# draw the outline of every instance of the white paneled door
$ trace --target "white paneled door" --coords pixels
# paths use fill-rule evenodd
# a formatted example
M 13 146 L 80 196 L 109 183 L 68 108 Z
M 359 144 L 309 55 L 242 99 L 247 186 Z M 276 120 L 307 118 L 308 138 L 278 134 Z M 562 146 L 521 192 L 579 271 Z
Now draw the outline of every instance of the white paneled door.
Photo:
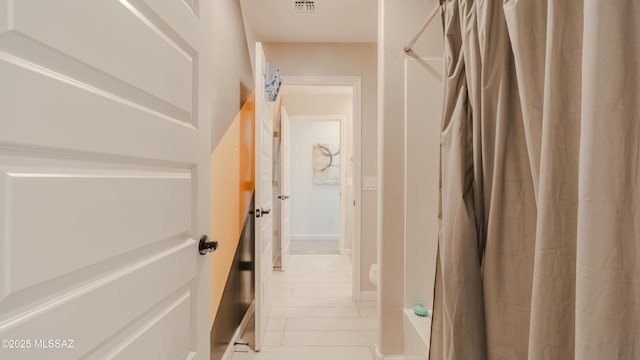
M 288 261 L 290 252 L 290 208 L 289 204 L 290 192 L 290 119 L 284 106 L 281 112 L 281 139 L 282 143 L 280 161 L 281 196 L 280 197 L 281 204 L 280 211 L 280 227 L 281 271 L 286 271 Z
M 198 241 L 209 229 L 209 171 L 211 95 L 207 68 L 210 64 L 212 31 L 209 2 L 196 0 L 55 0 L 0 0 L 0 340 L 0 359 L 155 359 L 209 359 L 209 256 L 199 256 Z
M 273 122 L 272 105 L 265 90 L 266 60 L 261 43 L 256 43 L 255 79 L 256 93 L 255 107 L 256 121 L 256 151 L 255 172 L 256 176 L 255 193 L 255 214 L 256 218 L 255 227 L 255 252 L 256 256 L 255 271 L 255 342 L 256 350 L 261 350 L 264 340 L 272 300 L 271 281 L 273 269 L 273 232 L 271 212 L 272 206 L 273 187 L 272 182 L 273 176 L 273 164 L 272 160 L 273 138 L 272 132 Z

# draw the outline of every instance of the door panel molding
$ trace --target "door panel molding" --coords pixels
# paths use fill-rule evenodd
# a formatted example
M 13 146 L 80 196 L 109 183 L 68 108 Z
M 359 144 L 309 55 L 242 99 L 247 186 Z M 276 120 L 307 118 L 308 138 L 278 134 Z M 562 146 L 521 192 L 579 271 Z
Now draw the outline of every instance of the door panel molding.
M 210 2 L 167 0 L 74 1 L 0 0 L 0 179 L 0 336 L 9 339 L 73 339 L 75 347 L 65 350 L 41 348 L 17 349 L 6 354 L 13 359 L 61 359 L 98 358 L 112 354 L 114 358 L 209 359 L 209 256 L 199 256 L 197 239 L 209 232 L 209 172 L 212 71 L 199 61 L 210 64 L 213 38 Z
M 70 0 L 63 0 L 45 3 L 29 0 L 14 1 L 4 0 L 0 4 L 8 12 L 6 30 L 0 34 L 0 49 L 9 52 L 15 52 L 43 67 L 55 71 L 60 64 L 63 70 L 76 70 L 74 79 L 105 74 L 96 88 L 102 89 L 102 84 L 109 85 L 108 78 L 122 81 L 188 113 L 190 121 L 196 126 L 198 89 L 198 52 L 147 5 L 139 1 L 101 2 L 97 1 L 77 2 Z M 109 18 L 118 19 L 118 26 L 110 22 Z M 116 54 L 128 54 L 126 59 L 119 58 Z M 85 29 L 80 35 L 72 29 Z M 74 12 L 67 11 L 67 6 L 74 6 Z M 81 74 L 88 69 L 94 69 L 88 74 Z M 71 66 L 63 66 L 71 59 Z M 85 16 L 76 16 L 79 11 Z M 65 22 L 64 28 L 57 25 Z M 135 37 L 129 36 L 133 32 Z

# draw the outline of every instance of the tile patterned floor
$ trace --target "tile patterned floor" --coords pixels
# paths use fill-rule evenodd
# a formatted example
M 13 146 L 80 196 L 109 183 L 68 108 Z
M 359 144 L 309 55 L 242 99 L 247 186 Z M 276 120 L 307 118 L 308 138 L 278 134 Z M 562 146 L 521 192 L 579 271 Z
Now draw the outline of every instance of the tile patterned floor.
M 246 346 L 238 346 L 232 360 L 313 360 L 317 359 L 348 360 L 372 360 L 371 346 L 376 341 L 376 308 L 374 302 L 356 302 L 351 299 L 351 264 L 349 256 L 335 255 L 290 255 L 289 267 L 286 272 L 275 271 L 273 275 L 274 303 L 270 314 L 265 342 L 261 352 L 256 353 Z M 244 334 L 243 338 L 248 339 L 251 335 Z
M 340 249 L 339 251 L 340 245 L 339 240 L 291 240 L 290 250 L 292 254 L 340 254 Z

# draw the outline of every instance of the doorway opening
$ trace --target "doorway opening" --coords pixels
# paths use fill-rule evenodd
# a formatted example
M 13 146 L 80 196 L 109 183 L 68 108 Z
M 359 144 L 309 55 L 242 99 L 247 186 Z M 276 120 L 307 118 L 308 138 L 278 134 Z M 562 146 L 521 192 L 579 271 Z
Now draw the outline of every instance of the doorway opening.
M 360 186 L 361 80 L 356 76 L 319 76 L 315 77 L 293 76 L 283 77 L 282 96 L 282 117 L 286 114 L 291 125 L 287 134 L 291 141 L 289 154 L 291 165 L 290 189 L 287 194 L 291 208 L 289 253 L 338 253 L 350 256 L 352 279 L 352 298 L 360 301 Z M 314 145 L 325 145 L 319 153 L 332 154 L 334 158 L 319 159 L 317 170 L 323 169 L 322 163 L 333 160 L 339 162 L 339 166 L 330 167 L 334 180 L 328 180 L 320 174 L 319 179 L 314 179 Z M 285 233 L 285 228 L 274 231 L 275 239 Z M 274 264 L 277 264 L 278 253 L 274 250 Z M 302 164 L 301 169 L 295 170 L 296 163 Z M 326 145 L 333 145 L 333 149 L 327 149 Z M 288 136 L 284 129 L 283 140 Z M 300 191 L 305 188 L 314 192 Z M 328 136 L 322 139 L 321 132 Z M 278 251 L 287 251 L 283 246 Z M 280 181 L 274 181 L 274 185 L 279 185 Z M 274 240 L 275 246 L 279 240 Z
M 290 204 L 291 216 L 290 238 L 292 254 L 341 254 L 351 247 L 345 244 L 352 238 L 343 231 L 346 223 L 341 204 L 345 189 L 343 175 L 352 164 L 349 159 L 344 159 L 345 149 L 349 146 L 341 140 L 345 125 L 345 115 L 326 116 L 318 115 L 291 116 L 291 141 L 290 156 L 291 162 L 290 191 L 292 195 Z M 351 94 L 345 94 L 341 97 L 349 102 Z

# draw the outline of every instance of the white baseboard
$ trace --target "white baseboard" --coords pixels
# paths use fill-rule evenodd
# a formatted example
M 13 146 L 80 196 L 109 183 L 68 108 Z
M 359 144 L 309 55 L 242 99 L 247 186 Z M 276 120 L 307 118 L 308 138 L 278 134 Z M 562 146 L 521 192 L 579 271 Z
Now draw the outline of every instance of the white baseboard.
M 373 344 L 371 348 L 374 358 L 374 360 L 384 360 L 384 356 L 381 352 L 377 344 Z
M 360 301 L 377 301 L 377 291 L 361 291 L 360 294 Z
M 253 314 L 255 310 L 255 299 L 251 304 L 247 310 L 233 336 L 221 360 L 231 360 L 234 354 L 235 350 L 235 343 L 245 331 Z
M 291 234 L 290 236 L 290 240 L 294 241 L 307 240 L 324 240 L 339 241 L 340 239 L 340 235 L 338 234 Z
M 352 249 L 344 249 L 339 252 L 343 255 L 351 255 L 352 253 Z

